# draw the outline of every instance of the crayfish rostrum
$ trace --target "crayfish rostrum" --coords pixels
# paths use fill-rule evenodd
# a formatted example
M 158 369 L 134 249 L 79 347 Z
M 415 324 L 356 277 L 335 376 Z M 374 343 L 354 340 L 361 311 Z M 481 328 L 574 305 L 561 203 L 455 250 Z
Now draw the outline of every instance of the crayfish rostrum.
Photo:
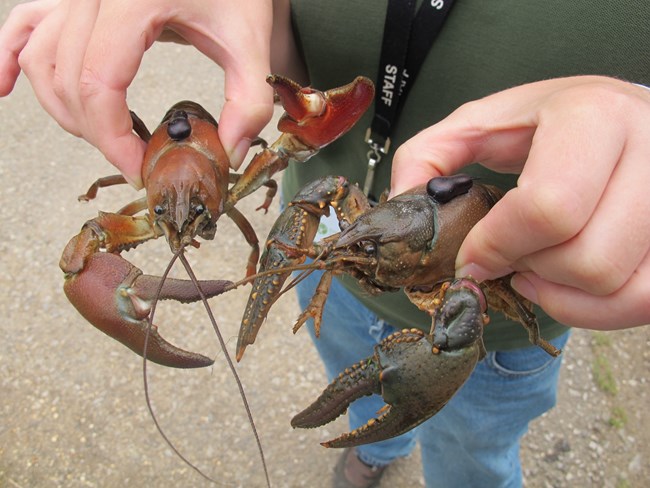
M 479 284 L 470 277 L 454 279 L 456 255 L 467 233 L 504 194 L 498 188 L 478 183 L 463 174 L 432 179 L 428 183 L 372 207 L 359 188 L 342 177 L 332 176 L 321 178 L 300 190 L 275 223 L 267 240 L 241 326 L 237 348 L 237 360 L 241 359 L 246 347 L 252 343 L 291 271 L 324 270 L 310 304 L 296 321 L 294 333 L 308 318 L 312 318 L 318 336 L 322 311 L 333 275 L 345 273 L 353 277 L 370 295 L 402 289 L 413 303 L 432 317 L 431 327 L 401 330 L 377 344 L 374 355 L 343 371 L 312 405 L 293 418 L 293 427 L 317 427 L 332 421 L 346 410 L 350 403 L 363 395 L 380 394 L 388 405 L 364 426 L 322 444 L 328 447 L 345 447 L 383 440 L 408 431 L 438 412 L 464 383 L 485 351 L 482 340 L 483 328 L 487 323 L 487 306 L 491 307 L 522 323 L 529 333 L 530 341 L 555 357 L 561 352 L 540 337 L 538 324 L 529 303 L 511 288 L 507 277 Z M 313 243 L 319 220 L 331 210 L 336 212 L 342 231 Z M 308 257 L 313 261 L 303 265 Z
M 259 254 L 259 244 L 254 230 L 246 218 L 235 207 L 238 201 L 263 185 L 268 187 L 266 200 L 260 208 L 268 208 L 277 186 L 271 178 L 274 173 L 285 168 L 290 161 L 304 161 L 348 130 L 365 111 L 373 97 L 374 87 L 368 79 L 360 77 L 348 85 L 324 92 L 302 87 L 282 76 L 270 76 L 266 79 L 274 88 L 286 112 L 277 126 L 282 133 L 277 141 L 257 154 L 242 174 L 230 173 L 229 162 L 218 136 L 216 120 L 204 109 L 194 102 L 180 102 L 170 109 L 152 135 L 133 113 L 134 131 L 148 143 L 141 171 L 147 196 L 127 205 L 116 213 L 103 213 L 84 224 L 80 233 L 71 239 L 61 257 L 60 266 L 65 274 L 64 290 L 69 300 L 86 319 L 99 329 L 141 355 L 148 336 L 147 358 L 162 365 L 184 368 L 208 366 L 214 362 L 205 356 L 183 350 L 165 341 L 153 326 L 148 337 L 149 316 L 153 302 L 158 298 L 187 302 L 217 295 L 229 289 L 231 282 L 223 280 L 200 281 L 196 287 L 191 281 L 165 279 L 143 275 L 140 270 L 120 256 L 120 252 L 164 235 L 173 253 L 180 253 L 186 245 L 198 246 L 195 238 L 214 239 L 219 216 L 226 214 L 235 222 L 252 248 L 247 267 L 247 275 L 254 274 Z M 127 182 L 120 175 L 99 179 L 81 199 L 93 199 L 98 188 Z

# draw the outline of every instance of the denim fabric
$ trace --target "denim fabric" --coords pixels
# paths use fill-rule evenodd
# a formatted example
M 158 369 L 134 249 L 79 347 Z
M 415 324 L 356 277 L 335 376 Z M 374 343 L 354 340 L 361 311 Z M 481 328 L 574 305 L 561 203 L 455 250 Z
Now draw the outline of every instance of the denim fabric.
M 435 416 L 413 431 L 389 440 L 358 447 L 359 458 L 368 464 L 382 466 L 409 454 L 414 447 L 417 438 L 421 445 L 424 473 L 427 487 L 509 487 L 519 487 L 523 484 L 519 456 L 519 443 L 528 426 L 529 422 L 554 406 L 561 358 L 552 358 L 537 346 L 514 350 L 490 352 L 478 365 L 466 383 L 445 407 Z M 316 347 L 325 365 L 327 376 L 331 380 L 347 367 L 372 354 L 375 344 L 396 329 L 378 318 L 350 295 L 341 284 L 333 280 L 323 315 L 320 338 L 315 338 L 311 319 L 308 326 Z M 371 419 L 384 404 L 381 397 L 374 395 L 355 401 L 348 410 L 351 430 Z M 320 275 L 314 273 L 297 286 L 298 298 L 302 308 L 307 306 Z M 550 341 L 558 348 L 563 347 L 568 339 L 568 333 Z

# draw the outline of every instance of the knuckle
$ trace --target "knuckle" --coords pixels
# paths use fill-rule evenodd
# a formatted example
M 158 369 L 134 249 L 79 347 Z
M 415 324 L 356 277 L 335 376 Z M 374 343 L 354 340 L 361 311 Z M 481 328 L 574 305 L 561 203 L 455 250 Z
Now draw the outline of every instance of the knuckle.
M 416 155 L 413 146 L 413 142 L 407 141 L 396 149 L 394 156 L 394 161 L 399 164 L 404 164 L 411 160 L 415 159 Z
M 602 78 L 569 90 L 562 94 L 559 101 L 566 110 L 571 110 L 575 115 L 586 119 L 611 118 L 613 114 L 624 114 L 635 107 L 636 103 L 634 99 L 630 94 L 629 87 L 626 86 L 625 82 Z
M 28 3 L 22 3 L 15 6 L 11 10 L 7 19 L 7 23 L 12 23 L 20 25 L 26 25 L 30 23 L 35 10 L 34 5 L 30 2 Z
M 79 97 L 82 101 L 86 101 L 95 97 L 101 89 L 102 84 L 95 71 L 84 65 L 80 74 L 78 91 Z
M 478 99 L 469 101 L 456 108 L 452 114 L 453 117 L 467 122 L 472 121 L 476 113 L 478 113 L 481 111 L 484 101 L 483 99 Z
M 563 188 L 536 187 L 527 191 L 527 203 L 522 209 L 523 221 L 527 222 L 531 230 L 536 234 L 545 236 L 547 242 L 556 244 L 563 242 L 577 235 L 584 225 L 587 219 L 576 194 Z
M 39 64 L 35 60 L 35 56 L 36 52 L 32 49 L 29 43 L 18 55 L 18 64 L 23 71 L 28 75 L 34 70 L 31 69 Z
M 593 295 L 602 296 L 606 296 L 616 292 L 626 284 L 630 276 L 617 260 L 612 258 L 609 253 L 595 252 L 593 250 L 588 253 L 583 253 L 574 261 L 573 270 L 573 280 L 577 287 Z
M 52 83 L 52 89 L 54 93 L 59 99 L 64 100 L 68 98 L 66 85 L 63 77 L 59 70 L 55 69 L 53 74 Z

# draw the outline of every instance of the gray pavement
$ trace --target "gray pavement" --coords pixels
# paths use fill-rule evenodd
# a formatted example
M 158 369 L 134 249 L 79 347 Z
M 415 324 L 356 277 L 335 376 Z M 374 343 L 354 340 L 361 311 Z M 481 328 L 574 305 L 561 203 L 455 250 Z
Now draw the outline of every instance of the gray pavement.
M 0 487 L 38 487 L 209 486 L 173 454 L 156 431 L 144 403 L 141 359 L 87 324 L 64 298 L 58 260 L 65 243 L 98 209 L 115 210 L 137 196 L 131 188 L 110 188 L 89 204 L 79 204 L 75 197 L 97 178 L 115 172 L 90 145 L 65 133 L 39 107 L 24 76 L 11 96 L 0 101 L 3 134 L 0 140 L 0 270 L 0 286 Z M 153 407 L 162 426 L 179 450 L 202 470 L 226 486 L 265 486 L 258 453 L 235 385 L 201 305 L 162 304 L 156 317 L 163 335 L 183 346 L 217 358 L 214 367 L 196 371 L 176 371 L 149 364 L 149 386 Z M 345 420 L 316 431 L 294 431 L 288 423 L 293 414 L 309 403 L 326 383 L 322 369 L 304 330 L 293 336 L 290 329 L 298 313 L 294 297 L 288 293 L 273 309 L 255 345 L 251 346 L 238 368 L 259 430 L 273 486 L 326 486 L 339 452 L 322 448 L 318 443 L 346 429 Z M 609 470 L 613 454 L 592 457 L 588 442 L 604 443 L 588 425 L 602 426 L 608 403 L 602 395 L 595 399 L 602 406 L 594 411 L 579 409 L 593 406 L 593 389 L 589 375 L 589 336 L 578 332 L 575 350 L 588 356 L 573 361 L 554 416 L 533 425 L 524 457 L 529 486 L 581 486 L 565 479 L 611 482 L 624 470 L 628 480 L 647 474 L 647 457 L 638 434 L 647 423 L 648 331 L 640 329 L 618 335 L 637 348 L 623 354 L 642 354 L 641 370 L 625 371 L 632 384 L 622 383 L 621 389 L 646 400 L 640 413 L 632 413 L 628 432 L 606 435 L 622 439 L 615 445 L 632 467 Z M 190 48 L 164 44 L 151 49 L 128 96 L 130 105 L 152 129 L 172 103 L 182 99 L 197 100 L 217 115 L 222 100 L 222 71 Z M 226 218 L 220 223 L 218 237 L 190 255 L 200 278 L 236 279 L 242 276 L 248 250 L 244 239 Z M 242 289 L 210 301 L 232 355 L 248 289 Z M 161 274 L 170 256 L 165 242 L 154 242 L 128 253 L 129 258 L 150 274 Z M 422 486 L 418 453 L 391 467 L 382 486 Z M 253 195 L 239 205 L 263 239 L 277 212 L 275 208 L 266 216 L 254 211 L 262 195 Z M 560 465 L 545 458 L 562 441 L 570 443 L 574 457 L 559 451 Z M 0 18 L 5 18 L 14 1 L 1 0 Z M 579 413 L 573 426 L 560 423 L 576 409 Z M 262 136 L 272 140 L 272 128 Z

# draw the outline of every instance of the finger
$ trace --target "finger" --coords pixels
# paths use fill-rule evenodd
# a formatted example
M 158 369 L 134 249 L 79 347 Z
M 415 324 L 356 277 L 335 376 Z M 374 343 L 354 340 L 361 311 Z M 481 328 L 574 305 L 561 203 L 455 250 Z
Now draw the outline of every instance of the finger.
M 577 236 L 566 242 L 523 258 L 517 265 L 533 271 L 540 277 L 561 284 L 581 289 L 593 295 L 609 295 L 625 285 L 650 249 L 650 203 L 645 186 L 635 184 L 636 181 L 650 181 L 650 166 L 636 162 L 650 160 L 650 143 L 628 138 L 622 157 L 608 183 L 605 191 L 589 221 Z
M 644 261 L 626 285 L 614 293 L 606 296 L 596 296 L 575 288 L 546 281 L 531 272 L 514 275 L 512 281 L 513 288 L 526 298 L 540 305 L 543 310 L 560 323 L 576 327 L 610 330 L 642 325 L 650 323 L 650 275 L 650 256 L 646 256 Z
M 20 4 L 14 7 L 0 30 L 0 74 L 0 96 L 6 96 L 12 91 L 21 70 L 18 60 L 19 55 L 28 42 L 35 27 L 51 12 L 58 2 L 54 0 L 46 0 L 42 1 Z
M 217 16 L 213 9 L 206 12 L 203 21 L 209 32 L 187 29 L 188 19 L 184 19 L 184 24 L 174 25 L 174 29 L 203 53 L 222 67 L 225 75 L 225 102 L 219 118 L 219 136 L 229 158 L 231 166 L 236 169 L 240 166 L 252 142 L 271 118 L 273 111 L 273 93 L 271 88 L 265 81 L 270 71 L 270 49 L 272 9 L 271 1 L 256 5 L 256 12 L 239 11 L 232 17 L 230 22 L 224 23 L 222 17 L 228 12 L 220 12 Z M 232 4 L 225 4 L 223 8 L 228 9 Z M 179 19 L 172 19 L 178 23 Z
M 64 105 L 55 93 L 53 88 L 54 66 L 56 55 L 56 44 L 54 40 L 59 38 L 65 17 L 66 9 L 59 9 L 54 11 L 40 22 L 31 34 L 30 39 L 19 55 L 19 64 L 27 77 L 41 106 L 66 130 L 75 135 L 80 135 L 77 125 Z
M 142 159 L 146 144 L 132 132 L 132 122 L 126 102 L 126 91 L 135 76 L 145 51 L 157 36 L 161 27 L 153 22 L 138 2 L 126 5 L 113 2 L 100 5 L 93 31 L 88 43 L 79 78 L 79 101 L 84 120 L 83 137 L 97 147 L 111 163 L 116 166 L 133 186 L 142 187 L 141 172 Z M 124 22 L 125 17 L 129 18 L 130 22 Z
M 479 100 L 464 104 L 443 120 L 431 127 L 424 130 L 401 146 L 397 151 L 393 160 L 391 184 L 391 195 L 398 194 L 435 176 L 454 174 L 470 163 L 480 163 L 495 171 L 519 173 L 528 154 L 537 122 L 536 117 L 538 109 L 547 97 L 575 83 L 575 79 L 565 78 L 533 83 L 502 91 Z M 596 77 L 584 77 L 580 80 L 586 84 Z
M 579 233 L 590 218 L 607 184 L 608 179 L 621 155 L 625 138 L 624 128 L 601 123 L 607 119 L 606 106 L 593 103 L 592 94 L 579 100 L 579 93 L 567 92 L 538 114 L 538 123 L 528 159 L 519 179 L 518 187 L 508 192 L 480 222 L 471 230 L 460 249 L 456 263 L 459 274 L 470 273 L 479 280 L 496 278 L 512 271 L 512 264 L 524 256 L 569 240 Z M 556 105 L 563 105 L 560 111 Z
M 476 162 L 489 163 L 503 172 L 515 167 L 519 167 L 526 157 L 534 131 L 532 127 L 525 126 L 521 127 L 514 126 L 495 129 L 488 126 L 480 128 L 461 120 L 457 113 L 451 118 L 421 132 L 398 148 L 393 159 L 391 182 L 391 197 L 414 187 L 425 183 L 431 178 L 455 173 L 468 164 Z
M 73 117 L 78 121 L 82 122 L 84 117 L 79 98 L 79 85 L 86 49 L 90 39 L 99 8 L 99 0 L 70 0 L 70 4 L 60 36 L 56 53 L 56 64 L 54 74 L 54 91 Z

